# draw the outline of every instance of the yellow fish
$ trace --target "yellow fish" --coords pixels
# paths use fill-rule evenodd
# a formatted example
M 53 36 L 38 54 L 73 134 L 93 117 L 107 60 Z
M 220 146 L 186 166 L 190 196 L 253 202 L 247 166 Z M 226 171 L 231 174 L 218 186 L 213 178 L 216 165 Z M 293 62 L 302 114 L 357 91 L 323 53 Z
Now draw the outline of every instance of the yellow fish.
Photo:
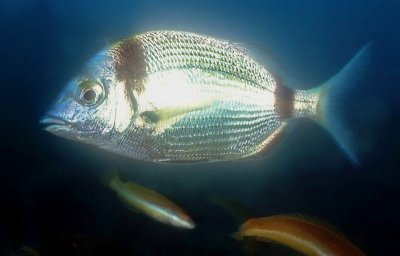
M 354 245 L 347 238 L 324 225 L 321 225 L 315 222 L 299 216 L 285 215 L 277 215 L 275 216 L 250 219 L 240 226 L 239 230 L 233 235 L 236 239 L 241 240 L 246 236 L 257 237 L 257 240 L 262 241 L 264 240 L 271 241 L 287 246 L 306 255 L 313 256 L 339 255 L 342 256 L 366 256 L 363 252 Z
M 181 208 L 169 199 L 166 197 L 155 191 L 132 182 L 125 182 L 120 179 L 117 173 L 114 173 L 109 183 L 109 187 L 116 192 L 119 198 L 126 206 L 132 210 L 137 211 L 149 216 L 157 221 L 177 227 L 189 229 L 194 229 L 195 224 L 188 214 Z

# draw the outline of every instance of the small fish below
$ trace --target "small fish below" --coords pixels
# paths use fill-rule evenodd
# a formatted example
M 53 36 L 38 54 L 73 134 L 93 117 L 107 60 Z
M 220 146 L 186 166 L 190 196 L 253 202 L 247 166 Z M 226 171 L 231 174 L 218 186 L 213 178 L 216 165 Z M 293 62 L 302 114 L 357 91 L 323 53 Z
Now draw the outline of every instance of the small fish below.
M 340 110 L 346 108 L 343 103 L 343 95 L 348 95 L 359 82 L 368 64 L 371 42 L 365 46 L 334 76 L 320 86 L 309 90 L 299 90 L 293 79 L 285 78 L 283 70 L 276 70 L 253 57 L 249 50 L 229 41 L 188 32 L 170 31 L 151 31 L 119 41 L 95 55 L 77 75 L 70 80 L 53 105 L 40 121 L 47 131 L 65 138 L 94 145 L 106 150 L 135 159 L 157 162 L 173 162 L 178 163 L 224 161 L 255 157 L 263 155 L 284 136 L 287 122 L 295 118 L 309 117 L 315 120 L 328 130 L 351 162 L 358 164 L 357 147 L 350 127 L 341 121 Z
M 302 216 L 288 215 L 277 215 L 275 216 L 250 219 L 240 226 L 238 231 L 232 235 L 235 239 L 240 240 L 246 237 L 256 237 L 257 241 L 274 242 L 288 247 L 309 256 L 326 256 L 330 255 L 335 256 L 365 256 L 365 254 L 343 235 L 331 228 Z
M 155 191 L 130 181 L 126 182 L 121 180 L 116 172 L 113 172 L 111 179 L 106 183 L 110 188 L 116 192 L 120 200 L 131 210 L 142 213 L 160 222 L 181 228 L 190 229 L 195 229 L 195 224 L 189 215 L 181 208 L 179 206 L 163 195 Z
M 26 245 L 23 245 L 18 249 L 19 250 L 13 253 L 9 253 L 11 254 L 8 256 L 40 256 L 37 250 L 30 247 Z

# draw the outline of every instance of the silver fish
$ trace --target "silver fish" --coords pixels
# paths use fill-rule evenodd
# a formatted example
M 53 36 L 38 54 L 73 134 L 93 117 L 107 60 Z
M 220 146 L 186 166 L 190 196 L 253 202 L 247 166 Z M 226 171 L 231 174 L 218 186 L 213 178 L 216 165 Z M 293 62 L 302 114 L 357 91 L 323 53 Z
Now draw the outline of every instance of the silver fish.
M 91 59 L 83 70 L 69 82 L 53 106 L 41 120 L 47 131 L 66 138 L 92 144 L 131 158 L 152 161 L 186 162 L 232 160 L 263 154 L 269 148 L 281 137 L 288 119 L 299 117 L 311 117 L 321 122 L 333 135 L 352 161 L 357 164 L 358 160 L 354 152 L 354 145 L 344 124 L 340 123 L 337 113 L 338 99 L 356 83 L 367 61 L 370 44 L 366 45 L 339 73 L 319 88 L 303 91 L 286 86 L 278 79 L 276 74 L 255 60 L 246 49 L 228 41 L 192 33 L 172 31 L 152 31 L 123 40 L 100 52 Z

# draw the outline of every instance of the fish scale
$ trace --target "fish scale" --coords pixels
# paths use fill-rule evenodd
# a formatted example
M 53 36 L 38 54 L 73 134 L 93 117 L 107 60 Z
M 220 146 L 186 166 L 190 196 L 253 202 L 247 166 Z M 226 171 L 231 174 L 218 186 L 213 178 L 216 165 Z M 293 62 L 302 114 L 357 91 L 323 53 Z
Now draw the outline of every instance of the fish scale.
M 267 116 L 272 116 L 266 114 L 258 116 L 256 119 L 250 118 L 238 121 L 233 118 L 229 120 L 229 116 L 225 115 L 229 121 L 218 118 L 213 118 L 213 114 L 208 114 L 206 118 L 189 118 L 174 125 L 174 128 L 168 130 L 162 134 L 162 138 L 166 141 L 167 154 L 164 156 L 169 159 L 180 160 L 178 157 L 187 158 L 189 154 L 199 158 L 206 157 L 216 159 L 223 155 L 231 155 L 230 157 L 237 157 L 237 155 L 251 152 L 257 148 L 262 140 L 265 140 L 265 134 L 271 133 L 277 120 Z M 192 115 L 204 115 L 201 113 L 192 113 Z M 217 112 L 218 115 L 224 115 L 224 113 Z M 185 154 L 182 154 L 182 149 L 185 149 Z
M 53 106 L 42 119 L 40 123 L 47 125 L 46 130 L 59 136 L 98 146 L 102 148 L 131 158 L 149 161 L 165 161 L 186 162 L 230 160 L 262 155 L 281 138 L 289 118 L 310 117 L 319 122 L 330 132 L 353 163 L 357 163 L 356 148 L 349 128 L 342 121 L 339 107 L 343 96 L 359 81 L 359 77 L 368 62 L 371 43 L 363 47 L 341 71 L 318 88 L 302 91 L 286 86 L 282 81 L 293 81 L 282 76 L 283 80 L 277 79 L 276 75 L 256 61 L 246 49 L 235 43 L 193 33 L 173 31 L 150 31 L 118 42 L 94 56 L 80 73 L 70 81 Z M 273 71 L 282 73 L 277 69 Z
M 236 78 L 241 78 L 252 83 L 252 86 L 263 88 L 273 91 L 276 83 L 271 74 L 245 54 L 242 49 L 226 41 L 213 39 L 195 34 L 187 33 L 164 31 L 150 32 L 137 36 L 145 50 L 145 55 L 148 59 L 149 73 L 172 69 L 195 67 L 218 71 Z
M 227 65 L 229 56 L 222 55 L 222 51 L 213 54 L 219 54 L 217 60 L 208 58 L 200 53 L 208 47 L 199 47 L 199 51 L 193 51 L 188 55 L 181 49 L 179 56 L 172 53 L 161 53 L 157 56 L 149 59 L 158 59 L 158 63 L 164 64 L 149 68 L 149 76 L 168 70 L 181 70 L 183 66 L 188 74 L 192 74 L 190 83 L 184 86 L 193 86 L 202 93 L 209 93 L 213 95 L 224 95 L 225 91 L 243 91 L 244 98 L 225 101 L 203 110 L 188 113 L 172 126 L 161 133 L 159 137 L 162 145 L 165 145 L 164 155 L 159 159 L 172 160 L 188 160 L 230 158 L 236 158 L 241 154 L 249 154 L 254 151 L 279 123 L 277 116 L 273 111 L 267 112 L 268 109 L 265 102 L 267 97 L 260 97 L 259 94 L 264 95 L 266 90 L 261 91 L 262 86 L 253 86 L 256 82 L 243 75 L 239 76 L 231 72 L 237 72 L 237 69 L 229 70 L 233 65 Z M 197 54 L 201 56 L 190 62 L 184 62 Z M 191 68 L 191 63 L 195 63 L 196 71 Z M 241 116 L 244 120 L 236 120 L 236 116 Z M 218 119 L 219 115 L 227 118 Z M 217 125 L 211 130 L 210 125 Z M 271 120 L 277 121 L 271 125 Z M 222 58 L 225 62 L 217 61 Z M 186 48 L 190 52 L 190 46 Z M 257 101 L 262 103 L 257 105 Z M 231 112 L 236 109 L 236 113 Z M 269 115 L 273 116 L 270 120 Z
M 167 44 L 163 46 L 159 56 L 152 56 L 161 48 L 150 49 L 148 45 L 142 46 L 149 51 L 145 53 L 148 63 L 153 59 L 157 59 L 156 65 L 149 64 L 147 81 L 156 80 L 156 91 L 160 89 L 161 84 L 171 80 L 171 73 L 184 74 L 184 84 L 177 88 L 184 90 L 188 88 L 205 97 L 216 95 L 220 95 L 224 98 L 211 106 L 200 110 L 187 113 L 177 118 L 173 125 L 159 124 L 160 130 L 156 132 L 158 145 L 150 148 L 162 147 L 161 154 L 155 153 L 152 157 L 162 160 L 188 160 L 189 155 L 194 158 L 202 159 L 207 158 L 211 160 L 220 158 L 221 154 L 228 158 L 237 158 L 239 154 L 249 154 L 260 149 L 263 142 L 281 123 L 277 114 L 274 110 L 274 103 L 267 100 L 274 97 L 272 93 L 264 87 L 255 85 L 256 81 L 223 72 L 217 72 L 215 67 L 210 69 L 209 62 L 201 61 L 196 67 L 192 67 L 187 63 L 183 63 L 185 59 L 181 55 L 175 56 L 175 61 L 168 61 L 171 54 Z M 154 106 L 160 103 L 159 99 L 163 99 L 163 93 L 159 93 L 150 105 Z M 145 84 L 145 92 L 150 90 L 151 85 Z

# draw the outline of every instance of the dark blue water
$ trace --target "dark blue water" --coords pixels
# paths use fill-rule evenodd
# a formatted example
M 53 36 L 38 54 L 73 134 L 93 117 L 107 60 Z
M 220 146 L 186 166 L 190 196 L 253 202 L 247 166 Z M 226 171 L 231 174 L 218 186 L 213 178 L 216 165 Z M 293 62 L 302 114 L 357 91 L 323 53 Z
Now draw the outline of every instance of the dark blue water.
M 306 214 L 324 220 L 345 234 L 369 255 L 397 254 L 400 241 L 400 210 L 399 137 L 400 123 L 399 98 L 400 64 L 399 1 L 354 0 L 350 1 L 123 1 L 82 1 L 18 0 L 0 2 L 1 112 L 0 231 L 0 253 L 7 255 L 24 244 L 36 248 L 42 256 L 49 255 L 243 255 L 297 255 L 291 251 L 275 245 L 236 242 L 227 235 L 237 229 L 237 223 L 223 210 L 209 202 L 212 195 L 222 195 L 238 201 L 249 209 L 255 217 L 286 213 Z M 343 104 L 343 114 L 355 132 L 362 165 L 356 169 L 350 164 L 325 130 L 311 121 L 302 120 L 293 122 L 291 131 L 272 153 L 262 159 L 224 163 L 189 165 L 160 165 L 127 159 L 95 148 L 56 137 L 40 129 L 38 121 L 63 86 L 93 54 L 115 41 L 132 34 L 159 29 L 185 30 L 265 47 L 276 56 L 284 67 L 307 87 L 315 86 L 334 74 L 367 42 L 374 40 L 372 64 L 361 85 L 354 89 Z M 189 212 L 198 225 L 194 231 L 178 230 L 129 211 L 100 180 L 103 173 L 118 168 L 123 177 L 153 188 L 171 198 Z

